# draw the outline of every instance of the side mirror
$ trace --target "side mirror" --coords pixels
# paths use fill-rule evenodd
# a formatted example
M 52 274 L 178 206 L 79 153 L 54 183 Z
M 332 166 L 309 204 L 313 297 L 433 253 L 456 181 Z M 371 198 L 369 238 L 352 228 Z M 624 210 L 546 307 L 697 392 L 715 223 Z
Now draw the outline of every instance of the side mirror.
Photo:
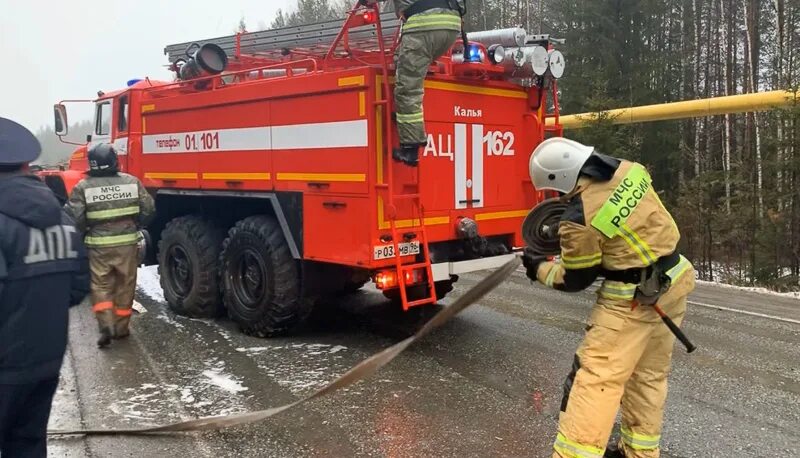
M 68 132 L 68 125 L 66 107 L 62 104 L 55 104 L 54 107 L 55 129 L 55 134 L 60 137 L 66 136 Z

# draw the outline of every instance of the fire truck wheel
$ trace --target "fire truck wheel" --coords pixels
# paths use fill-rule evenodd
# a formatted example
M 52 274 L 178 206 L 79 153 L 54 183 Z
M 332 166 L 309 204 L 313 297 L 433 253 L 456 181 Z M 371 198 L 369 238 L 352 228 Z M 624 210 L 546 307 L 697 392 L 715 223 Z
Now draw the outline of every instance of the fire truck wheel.
M 228 238 L 224 241 L 221 255 L 224 291 L 224 301 L 231 319 L 238 323 L 246 334 L 262 337 L 268 337 L 291 331 L 310 314 L 312 303 L 301 297 L 298 263 L 294 260 L 278 223 L 275 219 L 267 216 L 251 216 L 240 221 L 230 230 Z
M 167 303 L 174 312 L 191 317 L 210 318 L 219 316 L 223 312 L 220 294 L 218 260 L 224 234 L 214 223 L 198 216 L 183 216 L 174 219 L 167 224 L 161 236 L 158 255 L 160 281 Z
M 434 284 L 437 300 L 443 299 L 447 294 L 453 290 L 453 284 L 458 280 L 458 276 L 454 275 L 451 275 L 450 280 L 443 280 L 435 282 Z M 423 286 L 409 287 L 407 291 L 409 301 L 417 300 L 423 298 L 427 289 Z M 399 289 L 391 289 L 393 290 L 384 291 L 384 296 L 391 300 L 393 302 L 400 304 L 401 299 Z

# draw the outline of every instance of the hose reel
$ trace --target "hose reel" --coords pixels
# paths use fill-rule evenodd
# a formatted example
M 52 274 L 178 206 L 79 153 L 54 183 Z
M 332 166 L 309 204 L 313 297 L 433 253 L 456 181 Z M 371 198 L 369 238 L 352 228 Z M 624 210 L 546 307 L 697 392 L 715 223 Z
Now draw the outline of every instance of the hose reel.
M 531 210 L 523 222 L 522 227 L 522 236 L 527 245 L 538 255 L 557 256 L 560 252 L 560 239 L 558 234 L 558 230 L 561 218 L 568 205 L 557 198 L 550 198 L 541 202 Z

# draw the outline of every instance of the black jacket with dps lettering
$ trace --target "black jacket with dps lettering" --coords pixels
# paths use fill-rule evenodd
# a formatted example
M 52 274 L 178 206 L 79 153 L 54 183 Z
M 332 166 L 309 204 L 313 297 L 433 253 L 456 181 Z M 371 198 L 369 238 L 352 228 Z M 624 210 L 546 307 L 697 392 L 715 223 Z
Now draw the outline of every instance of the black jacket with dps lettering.
M 53 192 L 38 178 L 31 175 L 17 174 L 13 175 L 0 175 L 0 384 L 25 384 L 57 377 L 61 366 L 67 342 L 68 308 L 82 301 L 89 291 L 89 273 L 87 255 L 82 239 L 71 218 L 61 207 Z

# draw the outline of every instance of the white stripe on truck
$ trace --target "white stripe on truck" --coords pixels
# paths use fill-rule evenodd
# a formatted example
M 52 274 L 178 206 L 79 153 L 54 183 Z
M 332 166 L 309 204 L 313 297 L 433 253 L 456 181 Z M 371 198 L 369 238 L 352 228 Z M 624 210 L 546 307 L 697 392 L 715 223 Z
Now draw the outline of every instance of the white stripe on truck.
M 368 143 L 368 127 L 366 119 L 349 121 L 241 128 L 221 129 L 211 129 L 199 131 L 167 133 L 146 135 L 142 136 L 143 154 L 149 154 L 268 150 L 316 149 L 352 147 L 366 147 Z

